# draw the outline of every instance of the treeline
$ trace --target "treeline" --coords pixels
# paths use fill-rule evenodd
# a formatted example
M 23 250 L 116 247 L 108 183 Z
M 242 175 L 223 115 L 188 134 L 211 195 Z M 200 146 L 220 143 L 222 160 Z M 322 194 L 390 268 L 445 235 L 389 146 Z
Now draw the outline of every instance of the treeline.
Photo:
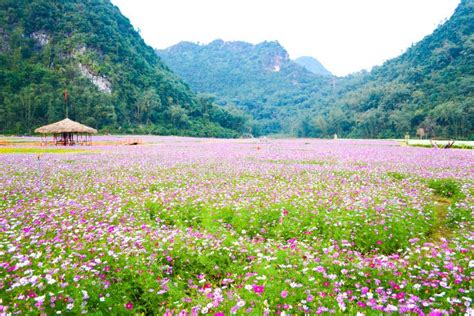
M 417 129 L 423 129 L 426 137 L 433 137 L 467 139 L 474 139 L 474 47 L 473 43 L 474 25 L 474 2 L 470 0 L 463 0 L 449 20 L 440 26 L 430 35 L 410 48 L 399 57 L 391 60 L 379 67 L 375 67 L 370 73 L 360 73 L 344 78 L 338 82 L 339 86 L 334 96 L 317 104 L 310 115 L 304 118 L 298 131 L 300 136 L 326 136 L 336 133 L 343 136 L 373 138 L 402 137 L 406 132 L 415 137 Z
M 452 17 L 424 39 L 407 50 L 404 54 L 368 72 L 361 72 L 342 78 L 314 74 L 289 59 L 287 52 L 276 42 L 266 42 L 256 45 L 240 42 L 215 41 L 206 46 L 184 42 L 157 53 L 187 84 L 175 75 L 145 43 L 126 17 L 108 0 L 2 0 L 0 4 L 0 134 L 31 134 L 35 128 L 64 118 L 67 109 L 69 117 L 105 132 L 118 133 L 143 133 L 224 137 L 235 137 L 247 133 L 255 135 L 280 134 L 308 137 L 351 137 L 374 138 L 402 137 L 407 133 L 413 136 L 422 128 L 427 137 L 474 139 L 474 44 L 474 0 L 462 0 Z M 62 96 L 65 89 L 69 94 L 67 106 Z M 189 87 L 204 94 L 196 95 Z
M 107 0 L 64 0 L 58 1 L 36 0 L 5 0 L 0 3 L 0 134 L 31 134 L 35 127 L 65 118 L 67 106 L 69 117 L 105 132 L 122 133 L 145 133 L 199 136 L 228 137 L 238 137 L 246 127 L 246 116 L 236 111 L 227 111 L 214 104 L 206 96 L 199 97 L 161 62 L 151 47 L 147 46 L 125 16 Z M 62 96 L 66 89 L 69 95 L 67 104 Z
M 250 115 L 252 119 L 248 132 L 256 136 L 261 135 L 281 133 L 294 134 L 294 128 L 302 110 L 309 110 L 314 104 L 314 100 L 322 98 L 331 91 L 332 80 L 330 76 L 315 75 L 296 63 L 290 60 L 287 51 L 277 42 L 265 42 L 255 45 L 244 42 L 227 42 L 220 40 L 216 40 L 206 45 L 200 45 L 188 42 L 182 42 L 167 49 L 156 51 L 167 65 L 187 82 L 194 91 L 213 94 L 216 98 L 216 102 L 226 108 L 237 108 Z
M 332 137 L 335 133 L 341 137 L 368 138 L 382 138 L 403 137 L 406 133 L 415 136 L 417 130 L 422 129 L 427 137 L 474 139 L 474 55 L 473 51 L 474 15 L 473 0 L 462 0 L 452 17 L 420 42 L 414 45 L 399 57 L 391 60 L 369 72 L 362 72 L 341 78 L 312 74 L 290 60 L 284 48 L 274 42 L 266 42 L 256 45 L 240 42 L 225 42 L 218 40 L 206 45 L 200 45 L 184 42 L 164 50 L 157 51 L 163 60 L 196 91 L 216 94 L 216 101 L 223 106 L 235 106 L 252 116 L 252 134 L 257 135 L 274 134 L 278 133 L 303 137 Z

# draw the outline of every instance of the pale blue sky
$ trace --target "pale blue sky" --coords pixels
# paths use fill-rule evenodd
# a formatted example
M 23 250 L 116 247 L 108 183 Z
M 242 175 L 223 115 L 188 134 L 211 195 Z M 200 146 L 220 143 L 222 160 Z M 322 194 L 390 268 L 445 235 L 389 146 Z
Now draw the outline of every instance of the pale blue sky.
M 154 48 L 165 48 L 184 40 L 188 41 L 206 43 L 219 38 L 225 40 L 239 40 L 256 43 L 266 40 L 277 40 L 287 49 L 292 59 L 304 55 L 318 58 L 333 74 L 344 75 L 381 64 L 386 60 L 397 56 L 410 46 L 432 32 L 440 23 L 451 16 L 460 0 L 291 0 L 112 0 L 140 31 L 146 42 Z

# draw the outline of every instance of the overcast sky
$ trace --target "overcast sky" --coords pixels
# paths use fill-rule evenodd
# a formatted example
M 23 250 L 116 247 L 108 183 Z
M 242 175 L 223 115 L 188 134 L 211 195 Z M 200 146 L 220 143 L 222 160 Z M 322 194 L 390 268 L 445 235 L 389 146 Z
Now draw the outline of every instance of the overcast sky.
M 165 48 L 182 41 L 206 43 L 219 38 L 228 41 L 240 40 L 250 42 L 255 44 L 267 40 L 276 40 L 287 49 L 291 58 L 310 56 L 317 58 L 327 69 L 337 75 L 344 75 L 381 64 L 386 60 L 397 56 L 410 46 L 432 32 L 440 23 L 451 16 L 460 1 L 454 0 L 217 0 L 111 0 L 131 21 L 134 26 L 139 29 L 146 42 L 154 48 Z

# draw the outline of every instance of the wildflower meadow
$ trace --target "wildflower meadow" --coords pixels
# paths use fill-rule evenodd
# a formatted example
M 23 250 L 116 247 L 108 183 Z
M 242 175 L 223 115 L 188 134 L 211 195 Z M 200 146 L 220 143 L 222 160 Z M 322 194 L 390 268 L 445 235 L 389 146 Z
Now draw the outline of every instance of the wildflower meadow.
M 106 145 L 69 149 L 35 148 L 26 150 L 3 148 L 0 152 L 0 314 L 183 315 L 320 315 L 339 314 L 377 315 L 384 313 L 419 315 L 473 315 L 474 273 L 474 155 L 472 150 L 407 147 L 393 141 L 345 140 L 267 140 L 251 139 L 229 140 L 165 137 L 147 137 L 141 146 Z

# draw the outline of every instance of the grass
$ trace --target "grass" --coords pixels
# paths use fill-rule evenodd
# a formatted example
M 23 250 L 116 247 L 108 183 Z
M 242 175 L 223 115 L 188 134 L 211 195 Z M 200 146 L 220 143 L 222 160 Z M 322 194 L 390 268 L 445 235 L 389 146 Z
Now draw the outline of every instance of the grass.
M 433 212 L 434 216 L 432 229 L 429 234 L 430 239 L 435 241 L 441 238 L 445 238 L 449 237 L 452 233 L 451 229 L 447 226 L 447 218 L 449 206 L 453 203 L 451 199 L 441 197 L 435 195 L 433 199 L 435 204 L 433 206 Z
M 0 148 L 0 154 L 44 154 L 48 153 L 53 154 L 79 153 L 80 153 L 93 152 L 89 150 L 78 149 L 74 149 L 52 148 L 29 148 L 19 147 L 16 147 L 12 148 Z
M 432 230 L 429 235 L 432 240 L 440 240 L 440 238 L 446 238 L 452 235 L 452 229 L 459 223 L 466 220 L 466 217 L 469 216 L 468 210 L 458 209 L 456 207 L 456 202 L 464 197 L 464 195 L 461 191 L 461 186 L 455 179 L 429 179 L 427 182 L 428 187 L 433 190 L 433 199 L 434 205 L 431 207 L 433 208 L 434 220 Z
M 433 145 L 428 141 L 430 140 L 418 140 L 414 139 L 416 140 L 409 140 L 407 144 L 405 141 L 402 141 L 403 144 L 406 145 L 413 147 L 433 148 Z M 455 141 L 455 142 L 451 148 L 458 149 L 474 149 L 474 142 L 472 141 Z M 439 149 L 443 149 L 443 146 L 447 144 L 449 142 L 447 141 L 441 141 L 437 140 L 435 141 L 437 144 Z
M 428 187 L 432 189 L 434 193 L 435 194 L 441 197 L 448 198 L 455 198 L 460 196 L 461 194 L 460 184 L 456 181 L 452 179 L 430 179 L 432 180 L 428 180 Z
M 455 149 L 473 149 L 474 147 L 474 146 L 466 144 L 455 144 L 450 148 Z M 415 147 L 430 148 L 434 148 L 432 145 L 428 144 L 410 144 L 407 146 Z M 441 146 L 440 144 L 439 149 L 444 149 L 442 145 Z
M 407 175 L 397 172 L 388 172 L 387 175 L 392 178 L 396 180 L 403 180 L 407 178 Z

